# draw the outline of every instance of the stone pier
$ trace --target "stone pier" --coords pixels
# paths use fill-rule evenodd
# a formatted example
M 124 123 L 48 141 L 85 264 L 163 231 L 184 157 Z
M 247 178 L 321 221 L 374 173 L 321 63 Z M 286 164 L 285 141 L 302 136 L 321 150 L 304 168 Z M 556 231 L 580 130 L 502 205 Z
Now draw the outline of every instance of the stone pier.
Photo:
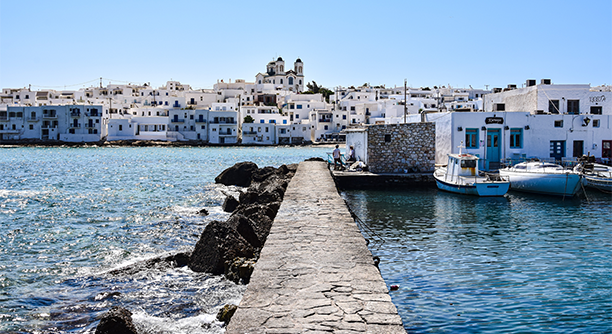
M 325 162 L 301 162 L 286 192 L 283 201 L 239 307 L 228 325 L 226 333 L 406 333 L 396 309 L 391 300 L 386 285 L 374 263 L 365 241 L 338 192 Z

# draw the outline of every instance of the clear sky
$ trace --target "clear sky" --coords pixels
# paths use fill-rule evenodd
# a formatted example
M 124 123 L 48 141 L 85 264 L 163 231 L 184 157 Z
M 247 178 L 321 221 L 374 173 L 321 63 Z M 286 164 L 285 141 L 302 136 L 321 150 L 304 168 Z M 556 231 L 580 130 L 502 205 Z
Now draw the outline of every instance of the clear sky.
M 490 88 L 516 84 L 520 87 L 528 79 L 550 78 L 556 84 L 612 84 L 612 0 L 554 1 L 524 0 L 446 1 L 371 1 L 240 1 L 130 1 L 0 0 L 0 88 L 27 87 L 30 83 L 33 89 L 49 88 L 74 90 L 99 83 L 100 76 L 106 83 L 151 83 L 155 88 L 172 79 L 199 88 L 211 88 L 219 79 L 243 79 L 253 83 L 256 73 L 265 71 L 266 63 L 281 55 L 290 69 L 298 56 L 303 60 L 305 79 L 329 88 L 363 84 L 401 86 L 406 78 L 409 86 L 418 87 L 449 85 L 456 87 Z

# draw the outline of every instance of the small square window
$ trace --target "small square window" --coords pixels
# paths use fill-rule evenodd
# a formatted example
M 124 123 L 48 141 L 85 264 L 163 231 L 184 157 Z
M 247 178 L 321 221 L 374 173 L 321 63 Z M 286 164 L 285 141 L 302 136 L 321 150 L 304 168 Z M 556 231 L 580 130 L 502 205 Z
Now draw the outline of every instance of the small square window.
M 563 120 L 555 120 L 554 123 L 554 127 L 558 128 L 562 128 L 563 126 Z
M 593 122 L 593 127 L 596 128 L 600 127 L 600 120 L 598 119 L 594 119 Z
M 391 135 L 389 134 L 385 134 L 384 141 L 387 142 L 391 142 Z

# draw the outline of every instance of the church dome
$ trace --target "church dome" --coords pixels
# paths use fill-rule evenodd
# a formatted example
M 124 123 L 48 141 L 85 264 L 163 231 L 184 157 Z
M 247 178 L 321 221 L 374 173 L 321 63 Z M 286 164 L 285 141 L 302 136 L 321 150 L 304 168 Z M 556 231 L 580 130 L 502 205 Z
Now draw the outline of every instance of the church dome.
M 302 60 L 299 58 L 297 58 L 296 62 L 300 62 L 301 64 Z
M 283 61 L 282 57 L 278 57 L 277 61 Z

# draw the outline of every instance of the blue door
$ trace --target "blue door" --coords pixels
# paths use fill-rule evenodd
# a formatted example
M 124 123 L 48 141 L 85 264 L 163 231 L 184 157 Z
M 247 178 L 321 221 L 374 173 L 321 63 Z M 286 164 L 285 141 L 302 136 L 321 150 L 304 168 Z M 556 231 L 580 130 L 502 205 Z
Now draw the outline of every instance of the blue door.
M 500 145 L 500 129 L 487 129 L 487 150 L 486 154 L 487 168 L 489 170 L 495 169 L 499 169 L 500 165 L 501 154 Z
M 555 158 L 556 161 L 561 161 L 562 158 L 565 157 L 565 141 L 550 141 L 550 156 L 551 158 Z

